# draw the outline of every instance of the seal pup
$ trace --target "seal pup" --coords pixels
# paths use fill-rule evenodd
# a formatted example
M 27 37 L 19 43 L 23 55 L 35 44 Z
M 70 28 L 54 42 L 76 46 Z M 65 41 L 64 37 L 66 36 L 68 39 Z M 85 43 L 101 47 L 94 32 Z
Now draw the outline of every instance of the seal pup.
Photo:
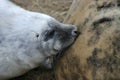
M 0 80 L 4 80 L 16 77 L 21 75 L 32 69 L 37 67 L 41 64 L 45 64 L 47 66 L 45 67 L 51 68 L 51 60 L 48 60 L 58 53 L 73 43 L 77 35 L 77 27 L 73 25 L 65 24 L 61 23 L 52 17 L 45 14 L 34 12 L 29 11 L 22 8 L 16 5 L 9 0 L 0 0 Z

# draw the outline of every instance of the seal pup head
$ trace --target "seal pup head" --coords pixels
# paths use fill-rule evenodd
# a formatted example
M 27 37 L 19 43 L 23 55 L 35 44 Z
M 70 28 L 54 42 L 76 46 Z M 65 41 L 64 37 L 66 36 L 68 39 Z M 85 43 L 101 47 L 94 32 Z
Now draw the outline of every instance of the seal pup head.
M 48 25 L 44 27 L 43 26 L 42 32 L 40 36 L 40 44 L 39 42 L 40 46 L 39 44 L 40 50 L 43 52 L 41 52 L 46 58 L 46 60 L 42 63 L 46 65 L 47 64 L 49 64 L 50 67 L 52 65 L 50 65 L 53 61 L 53 59 L 52 58 L 67 47 L 71 45 L 75 40 L 78 35 L 77 27 L 73 25 L 65 24 L 63 24 L 59 22 L 54 19 L 50 20 L 52 21 L 48 21 Z M 46 66 L 49 68 L 48 65 Z M 36 36 L 39 37 L 39 35 Z

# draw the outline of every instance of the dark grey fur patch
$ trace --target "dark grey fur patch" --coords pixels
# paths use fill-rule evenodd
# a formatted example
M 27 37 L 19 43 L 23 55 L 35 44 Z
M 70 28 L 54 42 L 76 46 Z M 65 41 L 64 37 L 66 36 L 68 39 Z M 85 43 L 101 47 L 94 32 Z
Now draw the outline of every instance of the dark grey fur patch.
M 117 0 L 117 6 L 120 7 L 120 0 Z
M 93 27 L 94 25 L 93 30 L 95 30 L 95 29 L 98 25 L 102 23 L 107 22 L 113 21 L 113 19 L 111 18 L 106 17 L 102 18 L 94 22 L 93 23 Z

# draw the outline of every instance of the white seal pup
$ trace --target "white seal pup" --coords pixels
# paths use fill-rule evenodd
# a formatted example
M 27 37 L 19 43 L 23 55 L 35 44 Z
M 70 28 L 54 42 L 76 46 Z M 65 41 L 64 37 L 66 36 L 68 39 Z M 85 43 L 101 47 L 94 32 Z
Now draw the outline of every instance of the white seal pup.
M 39 65 L 43 63 L 47 64 L 48 63 L 49 65 L 45 65 L 48 67 L 50 67 L 50 61 L 49 63 L 48 57 L 51 57 L 57 54 L 57 53 L 73 43 L 77 35 L 77 28 L 73 25 L 63 24 L 59 22 L 53 18 L 47 15 L 41 13 L 33 12 L 26 10 L 16 5 L 9 0 L 0 0 L 0 80 L 4 80 L 12 78 L 19 76 L 32 69 L 39 66 Z

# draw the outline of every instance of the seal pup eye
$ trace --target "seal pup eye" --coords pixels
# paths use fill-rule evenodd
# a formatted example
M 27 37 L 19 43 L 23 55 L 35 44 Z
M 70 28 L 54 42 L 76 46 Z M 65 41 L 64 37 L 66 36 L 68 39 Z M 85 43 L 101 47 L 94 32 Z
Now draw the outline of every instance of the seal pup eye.
M 47 35 L 50 37 L 54 37 L 53 36 L 55 32 L 55 30 L 52 30 L 48 31 Z
M 55 34 L 55 30 L 51 29 L 53 30 L 48 30 L 45 32 L 45 36 L 44 41 L 48 41 L 49 39 L 53 38 L 54 34 Z

